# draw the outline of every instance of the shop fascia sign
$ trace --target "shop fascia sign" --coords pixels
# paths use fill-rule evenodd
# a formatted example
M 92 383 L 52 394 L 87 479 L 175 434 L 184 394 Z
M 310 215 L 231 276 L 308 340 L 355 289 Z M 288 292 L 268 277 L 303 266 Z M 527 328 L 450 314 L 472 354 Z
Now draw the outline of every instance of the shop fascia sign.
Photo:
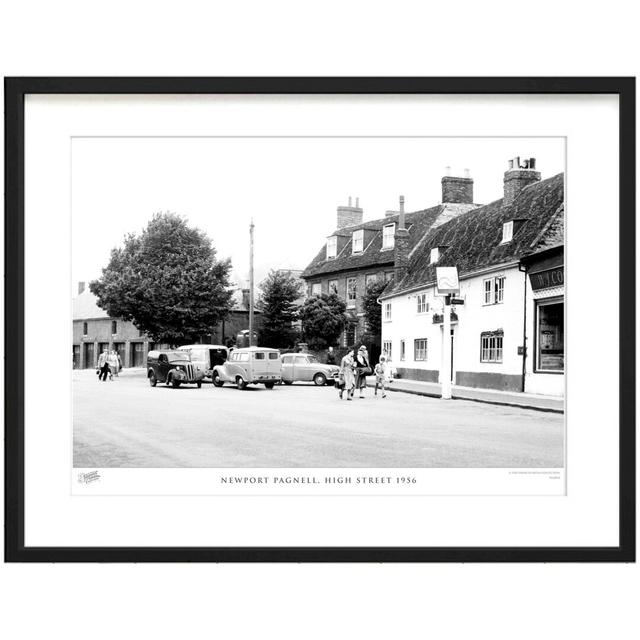
M 552 288 L 564 286 L 564 266 L 562 265 L 557 267 L 534 273 L 529 274 L 532 290 L 536 291 L 542 289 Z

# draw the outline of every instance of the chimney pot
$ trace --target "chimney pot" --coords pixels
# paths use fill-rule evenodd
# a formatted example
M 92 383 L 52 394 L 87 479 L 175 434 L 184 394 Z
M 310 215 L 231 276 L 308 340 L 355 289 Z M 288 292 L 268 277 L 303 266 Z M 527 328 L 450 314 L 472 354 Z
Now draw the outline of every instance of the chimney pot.
M 508 206 L 512 204 L 523 189 L 531 184 L 540 181 L 541 177 L 541 173 L 535 170 L 535 158 L 525 159 L 523 165 L 520 165 L 520 157 L 518 156 L 509 162 L 509 168 L 504 174 L 504 191 L 503 206 Z

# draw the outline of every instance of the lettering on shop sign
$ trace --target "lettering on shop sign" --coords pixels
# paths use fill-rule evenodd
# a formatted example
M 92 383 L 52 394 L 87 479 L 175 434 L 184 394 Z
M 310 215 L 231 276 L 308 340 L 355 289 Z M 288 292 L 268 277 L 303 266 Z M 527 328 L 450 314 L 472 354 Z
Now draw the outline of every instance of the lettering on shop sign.
M 547 288 L 559 287 L 564 285 L 564 266 L 554 268 L 529 275 L 530 277 L 531 286 L 534 291 Z

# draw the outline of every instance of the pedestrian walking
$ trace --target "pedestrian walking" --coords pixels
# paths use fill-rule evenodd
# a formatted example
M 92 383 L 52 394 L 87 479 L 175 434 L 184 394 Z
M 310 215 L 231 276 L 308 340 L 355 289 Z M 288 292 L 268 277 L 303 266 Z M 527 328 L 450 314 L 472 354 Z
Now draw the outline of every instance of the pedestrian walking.
M 117 352 L 115 350 L 111 350 L 108 355 L 107 360 L 110 369 L 109 376 L 110 380 L 113 380 L 114 375 L 118 376 L 119 368 L 119 364 Z
M 339 391 L 339 398 L 343 399 L 343 394 L 346 390 L 347 396 L 347 400 L 352 400 L 353 398 L 355 387 L 355 375 L 354 371 L 355 365 L 355 359 L 354 357 L 355 351 L 352 347 L 341 360 L 338 385 Z
M 335 353 L 332 346 L 329 346 L 326 358 L 326 364 L 333 365 L 335 365 L 336 360 L 335 359 Z
M 98 379 L 103 381 L 107 381 L 107 377 L 110 373 L 110 369 L 108 361 L 109 353 L 107 348 L 104 348 L 98 359 L 97 368 L 99 372 Z
M 356 387 L 359 391 L 359 398 L 364 398 L 364 390 L 366 387 L 366 376 L 371 374 L 372 370 L 369 363 L 369 359 L 366 347 L 363 344 L 359 349 L 356 356 Z
M 390 362 L 388 362 L 385 356 L 381 354 L 378 364 L 376 364 L 374 371 L 376 377 L 374 395 L 377 396 L 378 388 L 381 388 L 382 394 L 382 398 L 385 398 L 387 389 L 392 376 L 392 368 Z

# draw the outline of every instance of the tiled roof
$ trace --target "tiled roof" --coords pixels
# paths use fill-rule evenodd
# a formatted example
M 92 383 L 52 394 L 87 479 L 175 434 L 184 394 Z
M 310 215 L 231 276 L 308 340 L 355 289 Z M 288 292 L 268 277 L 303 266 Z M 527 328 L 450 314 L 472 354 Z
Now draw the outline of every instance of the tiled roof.
M 97 299 L 87 287 L 84 291 L 72 300 L 72 316 L 73 320 L 80 320 L 95 319 L 110 318 L 106 311 L 97 306 Z
M 555 246 L 564 242 L 564 173 L 553 177 L 533 184 L 523 189 L 512 204 L 505 207 L 502 199 L 476 209 L 462 216 L 457 217 L 431 231 L 411 259 L 407 274 L 401 281 L 393 283 L 381 297 L 387 297 L 402 291 L 433 284 L 435 280 L 435 266 L 458 266 L 460 276 L 495 265 L 511 262 L 546 247 Z M 525 220 L 516 230 L 510 243 L 501 244 L 503 223 L 511 220 Z M 444 247 L 437 265 L 430 265 L 430 250 L 434 247 Z
M 331 235 L 349 237 L 348 241 L 335 259 L 326 260 L 326 244 L 322 247 L 316 256 L 302 273 L 302 278 L 308 278 L 331 273 L 393 264 L 394 258 L 394 250 L 382 250 L 382 230 L 385 225 L 398 222 L 399 215 L 395 214 L 381 219 L 365 221 L 360 224 L 336 230 Z M 465 213 L 478 205 L 471 205 L 441 204 L 430 208 L 405 214 L 405 222 L 409 230 L 409 252 L 413 250 L 433 226 L 444 219 L 448 220 L 450 216 Z M 362 253 L 353 254 L 351 237 L 353 232 L 360 229 L 374 230 L 375 234 Z

